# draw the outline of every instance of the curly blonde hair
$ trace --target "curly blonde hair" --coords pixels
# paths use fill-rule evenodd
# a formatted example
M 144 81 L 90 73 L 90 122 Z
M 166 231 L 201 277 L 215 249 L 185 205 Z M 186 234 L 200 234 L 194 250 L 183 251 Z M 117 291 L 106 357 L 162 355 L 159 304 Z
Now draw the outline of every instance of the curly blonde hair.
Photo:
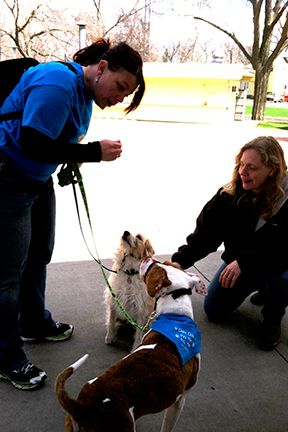
M 271 136 L 260 136 L 245 144 L 240 150 L 235 159 L 235 165 L 231 181 L 225 185 L 222 191 L 234 196 L 237 199 L 238 203 L 247 192 L 241 187 L 242 183 L 239 173 L 239 169 L 242 156 L 245 150 L 252 149 L 256 150 L 261 157 L 262 163 L 267 167 L 273 169 L 273 174 L 267 178 L 265 187 L 257 199 L 259 212 L 262 217 L 267 220 L 277 211 L 277 205 L 280 199 L 284 197 L 285 193 L 283 186 L 283 180 L 288 174 L 283 149 L 275 138 Z

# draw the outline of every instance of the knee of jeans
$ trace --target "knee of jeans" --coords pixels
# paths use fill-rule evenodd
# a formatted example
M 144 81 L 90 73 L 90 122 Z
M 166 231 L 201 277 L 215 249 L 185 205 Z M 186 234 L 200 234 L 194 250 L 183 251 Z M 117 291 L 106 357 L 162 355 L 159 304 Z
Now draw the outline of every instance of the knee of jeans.
M 287 271 L 283 273 L 282 272 L 281 278 L 283 282 L 287 289 L 288 285 L 288 271 Z
M 215 319 L 216 316 L 218 316 L 218 314 L 209 298 L 208 299 L 208 295 L 206 298 L 205 296 L 203 307 L 204 311 L 209 318 L 214 319 Z
M 214 299 L 209 299 L 209 297 L 205 297 L 203 308 L 210 322 L 211 321 L 221 323 L 227 319 L 231 313 L 222 305 L 217 303 Z
M 0 294 L 1 298 L 7 298 L 5 297 L 13 298 L 17 298 L 19 291 L 19 283 L 6 282 L 1 284 L 0 285 Z

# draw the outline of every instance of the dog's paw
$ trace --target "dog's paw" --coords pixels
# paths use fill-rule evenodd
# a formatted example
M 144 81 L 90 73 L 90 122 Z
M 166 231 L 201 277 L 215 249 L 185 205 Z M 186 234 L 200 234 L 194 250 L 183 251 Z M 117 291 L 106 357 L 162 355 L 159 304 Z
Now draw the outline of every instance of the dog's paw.
M 199 277 L 199 276 L 194 273 L 188 272 L 186 270 L 186 272 L 191 278 L 191 288 L 194 288 L 195 290 L 198 294 L 206 296 L 208 293 L 205 284 Z
M 112 335 L 107 333 L 105 337 L 105 343 L 108 345 L 112 345 L 116 342 L 116 338 L 115 335 Z
M 196 283 L 195 290 L 198 294 L 205 296 L 209 293 L 208 292 L 204 282 L 203 281 L 199 279 L 199 281 L 200 282 Z

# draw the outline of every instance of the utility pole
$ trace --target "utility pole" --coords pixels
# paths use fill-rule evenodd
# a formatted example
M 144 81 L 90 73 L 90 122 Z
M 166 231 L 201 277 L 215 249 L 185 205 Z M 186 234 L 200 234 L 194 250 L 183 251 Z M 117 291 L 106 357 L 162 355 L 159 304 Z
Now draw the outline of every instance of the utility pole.
M 85 47 L 86 45 L 86 23 L 84 22 L 79 22 L 77 23 L 79 30 L 79 49 L 81 49 Z
M 144 49 L 143 56 L 145 56 L 145 53 L 149 52 L 150 40 L 150 29 L 151 9 L 151 0 L 145 0 L 144 13 L 144 43 L 143 45 Z

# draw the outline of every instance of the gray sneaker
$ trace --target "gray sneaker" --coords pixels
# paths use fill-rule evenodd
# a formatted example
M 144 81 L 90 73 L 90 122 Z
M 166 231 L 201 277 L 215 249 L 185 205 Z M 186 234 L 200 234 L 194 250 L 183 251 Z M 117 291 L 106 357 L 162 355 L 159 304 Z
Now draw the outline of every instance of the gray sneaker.
M 259 306 L 263 306 L 265 304 L 266 298 L 265 292 L 260 291 L 256 291 L 250 298 L 250 302 L 254 305 Z
M 32 363 L 27 360 L 22 366 L 11 371 L 4 371 L 0 372 L 0 379 L 5 381 L 9 381 L 12 385 L 18 389 L 23 390 L 35 390 L 41 387 L 44 383 L 47 377 L 46 373 L 42 370 L 33 365 Z

